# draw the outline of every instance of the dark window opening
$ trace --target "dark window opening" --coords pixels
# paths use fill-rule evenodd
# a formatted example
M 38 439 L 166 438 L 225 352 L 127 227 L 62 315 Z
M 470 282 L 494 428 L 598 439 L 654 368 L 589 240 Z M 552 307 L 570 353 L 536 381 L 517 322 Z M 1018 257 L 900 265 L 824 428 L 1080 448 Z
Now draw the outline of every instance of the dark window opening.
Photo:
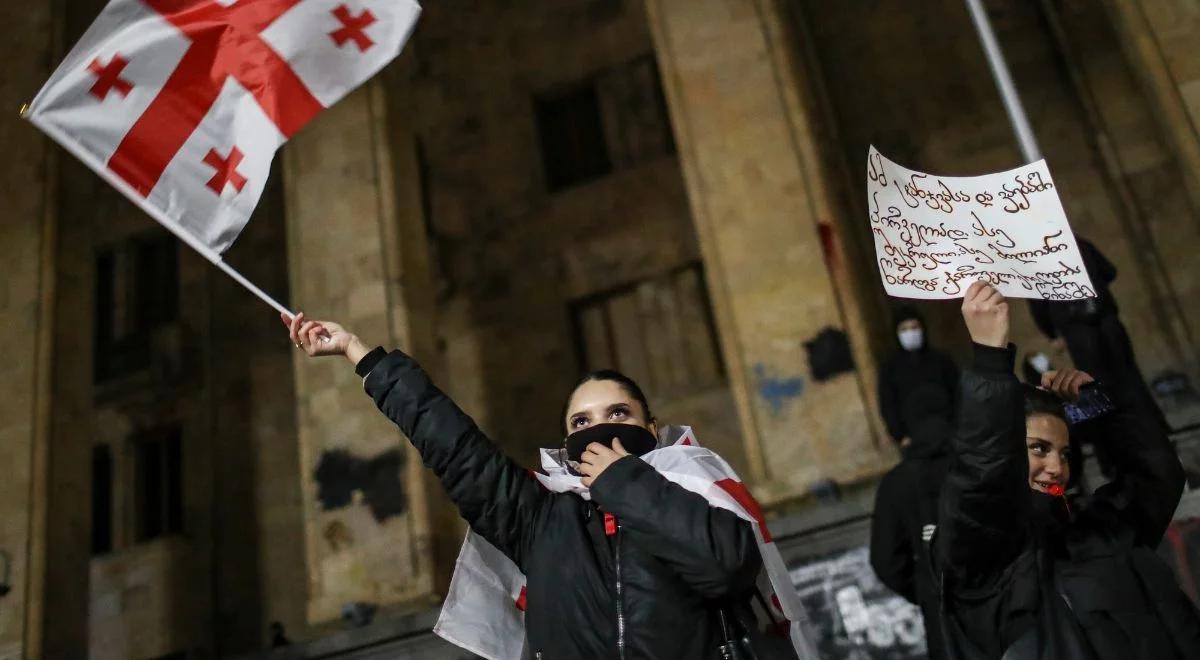
M 113 551 L 113 468 L 112 453 L 109 445 L 98 445 L 92 448 L 92 520 L 91 529 L 92 555 L 100 555 Z
M 179 283 L 177 241 L 170 234 L 156 233 L 152 235 L 136 237 L 102 251 L 96 257 L 95 304 L 95 353 L 94 376 L 97 383 L 145 369 L 151 361 L 150 339 L 155 329 L 177 320 Z
M 536 118 L 547 184 L 551 191 L 557 191 L 601 177 L 611 172 L 613 168 L 606 142 L 597 91 L 592 80 L 569 91 L 536 99 Z
M 724 367 L 719 350 L 714 322 L 701 266 L 696 263 L 673 272 L 575 302 L 572 311 L 581 366 L 586 371 L 613 367 L 637 381 L 644 387 L 668 396 L 699 391 L 725 383 Z
M 548 189 L 554 192 L 607 175 L 612 172 L 676 153 L 676 146 L 657 61 L 652 53 L 600 71 L 570 89 L 542 95 L 535 99 L 536 119 Z
M 135 442 L 135 452 L 136 540 L 142 542 L 163 536 L 181 533 L 183 529 L 183 510 L 181 433 L 179 426 L 175 426 L 142 434 Z
M 653 54 L 648 54 L 606 71 L 596 78 L 602 114 L 610 141 L 609 150 L 616 168 L 624 168 L 677 153 L 667 105 L 657 62 Z

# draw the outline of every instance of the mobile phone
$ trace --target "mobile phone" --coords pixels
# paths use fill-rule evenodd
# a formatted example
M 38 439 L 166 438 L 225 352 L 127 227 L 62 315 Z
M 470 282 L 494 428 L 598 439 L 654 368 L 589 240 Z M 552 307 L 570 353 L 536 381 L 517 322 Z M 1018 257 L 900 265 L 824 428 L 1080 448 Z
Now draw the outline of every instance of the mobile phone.
M 1093 382 L 1081 387 L 1078 399 L 1073 402 L 1064 403 L 1064 411 L 1068 421 L 1072 425 L 1077 424 L 1101 417 L 1113 411 L 1116 407 L 1098 384 Z

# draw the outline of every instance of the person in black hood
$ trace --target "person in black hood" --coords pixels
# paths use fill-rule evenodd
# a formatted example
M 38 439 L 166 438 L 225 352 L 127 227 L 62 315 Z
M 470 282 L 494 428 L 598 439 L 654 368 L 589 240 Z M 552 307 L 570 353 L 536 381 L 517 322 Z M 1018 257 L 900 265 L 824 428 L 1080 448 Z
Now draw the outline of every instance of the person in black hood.
M 946 651 L 953 660 L 1188 660 L 1200 657 L 1200 616 L 1156 551 L 1184 490 L 1184 475 L 1176 453 L 1152 414 L 1124 389 L 1110 391 L 1116 408 L 1103 421 L 1117 440 L 1110 448 L 1118 459 L 1115 478 L 1088 498 L 1071 496 L 1072 468 L 1068 460 L 1071 438 L 1061 400 L 1077 400 L 1081 389 L 1095 381 L 1086 373 L 1067 368 L 1043 374 L 1042 390 L 1022 386 L 1014 376 L 1015 350 L 1008 342 L 1008 306 L 1002 294 L 981 281 L 969 287 L 963 302 L 963 314 L 974 345 L 974 363 L 962 376 L 960 409 L 953 460 L 941 494 L 939 519 L 931 553 L 941 589 L 939 616 Z
M 1076 234 L 1075 238 L 1085 268 L 1095 289 L 1095 297 L 1071 301 L 1029 300 L 1030 310 L 1036 325 L 1043 334 L 1066 348 L 1075 367 L 1088 373 L 1106 386 L 1110 391 L 1121 389 L 1126 398 L 1137 398 L 1140 406 L 1166 427 L 1166 420 L 1145 381 L 1137 364 L 1132 343 L 1120 318 L 1117 303 L 1110 289 L 1117 276 L 1117 268 L 1089 241 Z
M 937 502 L 950 459 L 953 405 L 943 388 L 933 384 L 924 384 L 906 398 L 904 412 L 906 428 L 910 429 L 911 442 L 902 451 L 902 460 L 883 477 L 877 490 L 871 528 L 870 561 L 880 581 L 902 597 L 920 607 L 925 624 L 928 653 L 931 660 L 945 660 L 937 627 L 938 590 L 933 577 L 927 543 L 937 523 Z
M 905 306 L 898 310 L 895 317 L 895 328 L 899 349 L 885 362 L 880 370 L 878 387 L 881 413 L 889 434 L 897 444 L 904 446 L 912 439 L 903 414 L 906 396 L 926 385 L 941 389 L 948 400 L 953 401 L 959 377 L 958 367 L 950 356 L 929 346 L 925 322 L 915 308 Z
M 513 562 L 527 580 L 517 607 L 524 610 L 525 643 L 529 658 L 716 659 L 731 639 L 754 647 L 762 658 L 770 647 L 774 658 L 796 658 L 788 645 L 774 644 L 753 627 L 756 582 L 763 564 L 754 528 L 731 510 L 710 505 L 705 497 L 671 482 L 638 456 L 656 448 L 658 429 L 644 394 L 633 381 L 613 371 L 589 375 L 571 392 L 561 423 L 568 434 L 563 451 L 580 475 L 591 500 L 572 492 L 550 491 L 524 468 L 504 455 L 444 393 L 437 389 L 414 360 L 400 351 L 369 350 L 358 338 L 335 323 L 308 321 L 299 313 L 291 320 L 285 317 L 293 343 L 311 356 L 340 354 L 350 360 L 378 408 L 400 428 L 441 483 L 472 531 Z

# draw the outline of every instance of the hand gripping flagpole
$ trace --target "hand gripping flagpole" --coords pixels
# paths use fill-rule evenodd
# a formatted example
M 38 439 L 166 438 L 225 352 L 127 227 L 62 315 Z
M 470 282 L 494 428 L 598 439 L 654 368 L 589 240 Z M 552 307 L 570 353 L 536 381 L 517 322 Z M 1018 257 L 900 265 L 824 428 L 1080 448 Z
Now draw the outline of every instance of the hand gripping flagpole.
M 1027 164 L 1043 159 L 1040 150 L 1019 95 L 1015 87 L 1002 51 L 992 29 L 991 24 L 981 0 L 965 0 L 980 39 L 991 71 L 1022 154 Z

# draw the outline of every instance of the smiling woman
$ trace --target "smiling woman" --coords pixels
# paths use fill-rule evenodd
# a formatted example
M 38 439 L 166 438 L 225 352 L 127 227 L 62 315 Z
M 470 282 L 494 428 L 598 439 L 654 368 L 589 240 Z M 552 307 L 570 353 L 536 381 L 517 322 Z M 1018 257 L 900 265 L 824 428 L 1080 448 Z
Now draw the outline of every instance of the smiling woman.
M 1035 491 L 1048 492 L 1053 487 L 1067 488 L 1071 478 L 1071 467 L 1069 462 L 1070 440 L 1068 427 L 1061 400 L 1049 392 L 1039 388 L 1027 387 L 1024 394 L 1026 425 L 1026 446 L 1028 453 L 1030 487 Z M 1082 372 L 1074 372 L 1086 377 Z
M 1077 400 L 1092 376 L 1074 369 L 1044 372 L 1040 389 L 1023 388 L 1012 373 L 1016 351 L 1008 342 L 1008 301 L 989 284 L 975 282 L 964 297 L 963 315 L 974 344 L 974 365 L 962 375 L 959 424 L 953 461 L 941 494 L 940 513 L 933 539 L 934 572 L 942 590 L 941 623 L 952 658 L 1043 658 L 1053 660 L 1181 660 L 1200 657 L 1200 617 L 1156 552 L 1183 490 L 1183 472 L 1173 448 L 1152 411 L 1114 390 L 1115 409 L 1100 421 L 1118 442 L 1110 442 L 1117 472 L 1113 481 L 1086 498 L 1069 494 L 1071 471 L 1067 458 L 1071 437 L 1062 402 Z

